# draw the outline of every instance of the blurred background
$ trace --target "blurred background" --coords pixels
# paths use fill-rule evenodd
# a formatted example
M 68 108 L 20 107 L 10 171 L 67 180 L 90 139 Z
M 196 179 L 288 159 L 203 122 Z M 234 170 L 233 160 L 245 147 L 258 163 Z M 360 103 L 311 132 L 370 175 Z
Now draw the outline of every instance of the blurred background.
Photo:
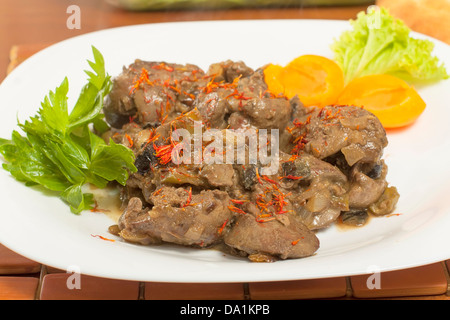
M 414 30 L 430 35 L 450 44 L 450 0 L 38 0 L 0 0 L 0 82 L 4 79 L 8 70 L 25 58 L 44 47 L 67 38 L 102 29 L 135 24 L 181 21 L 249 19 L 353 19 L 359 11 L 366 10 L 369 5 L 375 4 L 389 8 L 392 14 L 401 18 Z

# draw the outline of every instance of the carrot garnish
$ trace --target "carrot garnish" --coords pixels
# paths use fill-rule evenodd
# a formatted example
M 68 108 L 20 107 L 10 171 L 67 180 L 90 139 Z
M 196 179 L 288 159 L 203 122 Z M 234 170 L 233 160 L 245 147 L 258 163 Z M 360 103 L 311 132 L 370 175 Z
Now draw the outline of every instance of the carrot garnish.
M 247 214 L 246 212 L 241 209 L 231 205 L 226 207 L 231 211 L 235 211 L 234 212 L 243 214 Z
M 256 217 L 256 221 L 259 223 L 263 223 L 271 221 L 277 219 L 269 214 L 263 214 L 261 215 L 260 215 Z
M 163 62 L 160 63 L 156 65 L 152 66 L 152 69 L 157 70 L 165 70 L 171 72 L 175 71 L 174 70 L 174 68 L 170 66 L 169 66 Z
M 230 201 L 236 204 L 243 204 L 248 200 L 242 200 L 230 199 Z
M 148 71 L 144 68 L 142 68 L 139 78 L 135 79 L 129 93 L 130 95 L 134 93 L 140 86 L 142 83 L 146 83 L 150 85 L 154 85 L 153 84 L 149 79 L 149 76 Z
M 266 176 L 263 176 L 263 179 L 268 182 L 275 185 L 279 185 L 277 184 L 279 183 L 271 179 Z
M 110 212 L 110 210 L 104 209 L 99 208 L 98 204 L 96 200 L 94 200 L 94 207 L 89 210 L 92 212 Z
M 146 141 L 144 148 L 147 147 L 148 144 L 152 143 L 159 138 L 159 134 L 156 134 L 156 133 L 155 129 L 152 129 L 150 133 L 150 135 L 148 139 Z
M 169 163 L 172 159 L 171 154 L 174 146 L 172 144 L 159 146 L 155 144 L 153 144 L 153 145 L 155 152 L 156 157 L 157 157 L 160 164 L 165 165 Z
M 152 193 L 154 194 L 151 195 L 155 196 L 160 194 L 162 190 L 162 188 L 159 189 Z
M 188 198 L 185 204 L 184 204 L 180 207 L 184 208 L 193 204 L 191 204 L 192 196 L 192 188 L 191 186 L 188 192 Z
M 285 175 L 287 176 L 281 176 L 278 178 L 279 180 L 286 179 L 295 180 L 299 180 L 303 178 L 303 176 Z
M 129 143 L 131 149 L 131 146 L 132 148 L 134 143 L 131 137 L 127 134 L 125 134 L 125 136 Z
M 256 177 L 257 177 L 259 183 L 262 184 L 261 178 L 258 171 L 258 168 L 256 168 L 255 173 L 256 173 Z
M 228 222 L 228 220 L 227 218 L 218 230 L 218 232 L 220 235 L 223 231 L 225 227 Z
M 106 241 L 115 242 L 115 240 L 106 238 L 100 235 L 95 235 L 91 234 L 92 237 L 97 237 L 101 239 Z

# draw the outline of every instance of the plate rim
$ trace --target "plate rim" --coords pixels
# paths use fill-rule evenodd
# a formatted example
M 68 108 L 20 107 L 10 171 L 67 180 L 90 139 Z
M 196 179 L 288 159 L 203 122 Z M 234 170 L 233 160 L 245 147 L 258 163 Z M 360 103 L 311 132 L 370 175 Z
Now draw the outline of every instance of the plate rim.
M 250 23 L 257 23 L 271 22 L 284 23 L 288 22 L 303 23 L 321 23 L 325 22 L 329 24 L 333 24 L 338 23 L 343 25 L 348 24 L 348 20 L 314 19 L 253 19 L 251 20 L 245 19 L 239 20 L 213 20 L 191 21 L 169 22 L 147 23 L 132 25 L 115 27 L 89 32 L 54 43 L 34 54 L 15 69 L 0 83 L 0 87 L 7 85 L 9 80 L 21 71 L 21 69 L 26 68 L 28 64 L 32 64 L 37 57 L 44 55 L 54 47 L 64 45 L 64 43 L 72 41 L 75 39 L 88 37 L 98 35 L 104 32 L 113 32 L 119 30 L 138 28 L 145 28 L 149 27 L 156 28 L 159 26 L 187 24 L 207 24 L 211 23 L 218 24 L 226 24 L 239 22 Z M 105 274 L 101 275 L 97 272 L 82 273 L 97 276 L 118 279 L 123 279 L 141 281 L 151 281 L 147 279 L 140 279 L 132 277 L 124 277 L 114 273 Z M 244 280 L 239 277 L 232 279 L 221 281 L 219 282 L 252 282 L 275 281 L 282 281 L 287 280 L 282 277 L 274 280 L 255 279 L 257 280 Z M 414 262 L 407 264 L 410 267 L 424 265 L 438 262 L 450 258 L 450 257 L 442 258 L 437 256 L 433 259 L 428 259 L 428 262 Z M 412 33 L 424 38 L 428 38 L 435 42 L 445 45 L 449 49 L 449 45 L 439 40 L 423 34 L 412 31 Z M 193 281 L 184 281 L 180 278 L 175 277 L 158 280 L 152 280 L 163 282 L 191 282 Z M 3 239 L 1 243 L 5 246 L 18 253 L 23 252 Z M 362 274 L 361 272 L 351 273 L 336 275 L 336 277 Z M 31 255 L 27 253 L 28 257 L 37 262 L 41 259 L 35 255 Z M 323 276 L 309 277 L 299 279 L 309 279 L 330 277 L 324 274 Z M 406 266 L 400 266 L 396 268 L 385 269 L 385 271 L 404 269 Z M 201 281 L 197 280 L 193 282 L 211 282 L 210 280 Z M 44 262 L 39 262 L 46 265 L 51 265 Z

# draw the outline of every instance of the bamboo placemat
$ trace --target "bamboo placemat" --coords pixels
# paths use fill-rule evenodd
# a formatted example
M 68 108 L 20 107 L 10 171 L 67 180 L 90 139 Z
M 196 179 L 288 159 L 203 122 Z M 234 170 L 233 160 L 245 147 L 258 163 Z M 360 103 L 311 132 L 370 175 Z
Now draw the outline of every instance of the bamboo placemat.
M 38 263 L 21 256 L 0 244 L 0 300 L 160 300 L 284 300 L 317 299 L 338 299 L 342 300 L 369 299 L 445 300 L 450 300 L 450 260 L 409 269 L 381 273 L 379 287 L 371 287 L 370 275 L 363 275 L 333 278 L 289 281 L 250 283 L 173 283 L 139 282 L 101 278 L 84 275 L 80 275 L 81 288 L 70 288 L 68 284 L 73 274 Z M 8 73 L 34 53 L 50 45 L 43 43 L 30 45 L 18 45 L 11 48 Z

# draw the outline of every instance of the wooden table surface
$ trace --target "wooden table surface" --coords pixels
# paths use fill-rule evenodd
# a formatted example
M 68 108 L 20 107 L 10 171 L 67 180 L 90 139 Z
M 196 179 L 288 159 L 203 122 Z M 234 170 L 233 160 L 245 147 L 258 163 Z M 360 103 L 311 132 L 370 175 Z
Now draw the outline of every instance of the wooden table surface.
M 75 1 L 61 0 L 0 0 L 0 83 L 5 78 L 11 47 L 15 45 L 26 45 L 40 43 L 53 43 L 82 34 L 102 29 L 135 24 L 181 21 L 212 20 L 255 19 L 347 19 L 354 18 L 359 11 L 365 10 L 367 6 L 327 7 L 316 7 L 302 8 L 298 7 L 284 8 L 218 10 L 165 11 L 153 12 L 132 12 L 113 7 L 104 0 L 79 0 Z M 81 13 L 81 29 L 68 29 L 66 22 L 70 15 L 66 10 L 72 3 L 79 6 Z
M 60 299 L 182 299 L 186 298 L 197 300 L 214 298 L 219 299 L 363 299 L 372 298 L 448 300 L 450 291 L 450 260 L 420 267 L 383 274 L 383 290 L 367 290 L 367 276 L 342 277 L 338 278 L 269 283 L 203 284 L 179 284 L 143 283 L 88 277 L 83 278 L 83 290 L 68 290 L 66 284 L 68 275 L 61 270 L 55 270 L 18 255 L 0 244 L 0 300 L 9 299 L 39 299 L 43 300 Z M 181 21 L 250 19 L 353 19 L 359 11 L 365 10 L 367 6 L 330 7 L 247 9 L 204 11 L 206 10 L 146 12 L 131 12 L 115 8 L 102 0 L 0 0 L 0 83 L 5 78 L 7 68 L 10 63 L 11 48 L 27 48 L 21 55 L 22 60 L 26 58 L 44 45 L 54 43 L 72 37 L 101 29 L 136 24 Z M 67 8 L 72 4 L 78 5 L 81 10 L 81 29 L 69 29 L 66 24 L 68 17 Z

